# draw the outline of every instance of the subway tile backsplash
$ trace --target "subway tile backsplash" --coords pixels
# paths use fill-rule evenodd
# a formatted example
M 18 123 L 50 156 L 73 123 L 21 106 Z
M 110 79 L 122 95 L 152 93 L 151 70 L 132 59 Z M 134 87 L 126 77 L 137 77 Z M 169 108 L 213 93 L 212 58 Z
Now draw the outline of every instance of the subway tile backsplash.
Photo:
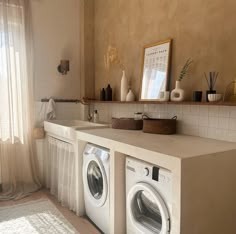
M 214 106 L 200 105 L 162 104 L 117 104 L 95 103 L 90 110 L 97 109 L 99 114 L 100 121 L 111 123 L 111 117 L 134 117 L 134 112 L 142 112 L 153 118 L 171 118 L 177 115 L 178 119 L 177 132 L 183 134 L 203 137 L 228 141 L 236 142 L 236 106 Z M 83 119 L 87 114 L 87 109 L 83 109 L 81 104 L 65 103 L 57 103 L 56 105 L 57 119 Z M 41 102 L 35 102 L 36 112 L 36 124 L 38 121 L 41 114 L 42 104 Z
M 181 134 L 204 137 L 209 138 L 228 141 L 236 142 L 236 107 L 232 106 L 216 106 L 198 105 L 162 104 L 112 104 L 96 103 L 93 108 L 97 109 L 100 117 L 100 121 L 108 122 L 110 123 L 112 117 L 133 117 L 135 112 L 142 112 L 153 118 L 171 118 L 174 116 L 178 116 L 178 123 L 177 132 Z

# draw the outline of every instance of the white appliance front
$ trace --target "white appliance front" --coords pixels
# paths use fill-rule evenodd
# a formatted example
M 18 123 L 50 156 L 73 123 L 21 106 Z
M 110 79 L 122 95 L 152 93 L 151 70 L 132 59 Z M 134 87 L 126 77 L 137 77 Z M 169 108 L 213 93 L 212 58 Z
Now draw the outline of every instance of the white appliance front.
M 87 144 L 84 152 L 83 161 L 83 177 L 84 189 L 85 209 L 87 215 L 91 220 L 101 231 L 105 233 L 109 233 L 109 152 L 108 150 L 91 144 Z
M 127 158 L 126 163 L 126 191 L 127 199 L 126 197 L 127 234 L 166 234 L 170 233 L 170 219 L 169 208 L 172 207 L 168 204 L 170 199 L 169 194 L 170 194 L 171 180 L 168 172 L 167 171 L 146 163 L 139 161 L 135 159 Z

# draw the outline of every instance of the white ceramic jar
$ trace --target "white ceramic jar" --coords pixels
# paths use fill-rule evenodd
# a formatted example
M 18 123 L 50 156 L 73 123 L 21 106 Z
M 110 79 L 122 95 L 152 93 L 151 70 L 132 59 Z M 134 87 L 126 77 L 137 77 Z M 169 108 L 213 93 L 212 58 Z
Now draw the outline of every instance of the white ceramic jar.
M 181 83 L 180 81 L 176 81 L 176 85 L 174 90 L 172 90 L 171 95 L 171 101 L 183 101 L 185 97 L 185 92 L 182 88 L 181 90 Z
M 135 96 L 132 90 L 130 88 L 129 91 L 126 97 L 126 101 L 128 102 L 132 102 L 135 101 Z

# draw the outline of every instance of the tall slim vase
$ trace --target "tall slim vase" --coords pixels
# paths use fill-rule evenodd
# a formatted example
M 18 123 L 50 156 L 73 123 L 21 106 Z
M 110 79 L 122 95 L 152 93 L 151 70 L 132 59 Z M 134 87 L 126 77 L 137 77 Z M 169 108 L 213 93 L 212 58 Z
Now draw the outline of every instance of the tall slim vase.
M 121 81 L 120 97 L 121 102 L 122 101 L 126 101 L 126 97 L 128 93 L 128 81 L 125 74 L 125 72 L 123 69 L 123 73 Z

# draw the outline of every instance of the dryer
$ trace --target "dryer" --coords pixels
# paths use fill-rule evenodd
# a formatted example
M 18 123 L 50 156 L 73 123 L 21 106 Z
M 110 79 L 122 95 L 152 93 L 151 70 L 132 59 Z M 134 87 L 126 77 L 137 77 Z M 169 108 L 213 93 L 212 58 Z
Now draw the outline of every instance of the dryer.
M 109 150 L 92 144 L 87 144 L 83 156 L 83 174 L 84 194 L 85 206 L 86 214 L 97 227 L 103 232 L 108 234 L 109 232 L 109 171 Z
M 127 234 L 166 234 L 170 233 L 171 225 L 171 207 L 172 209 L 171 201 L 172 179 L 172 173 L 165 169 L 159 167 L 133 158 L 127 157 L 126 160 L 126 212 L 127 230 Z

